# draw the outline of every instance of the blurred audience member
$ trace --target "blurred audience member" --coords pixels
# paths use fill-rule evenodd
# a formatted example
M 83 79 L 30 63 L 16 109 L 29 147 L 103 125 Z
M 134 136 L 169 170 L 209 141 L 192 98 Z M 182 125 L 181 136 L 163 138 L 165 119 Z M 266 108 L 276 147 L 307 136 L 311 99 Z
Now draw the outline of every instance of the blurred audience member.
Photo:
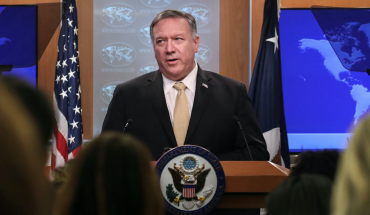
M 323 175 L 327 177 L 333 182 L 336 174 L 337 166 L 339 158 L 339 152 L 336 150 L 323 150 L 321 151 L 307 151 L 300 154 L 297 160 L 297 165 L 292 168 L 291 175 L 299 175 L 305 173 L 310 173 Z
M 267 202 L 267 214 L 270 215 L 329 215 L 330 201 L 332 186 L 332 182 L 326 177 L 321 175 L 304 173 L 299 175 L 291 175 L 268 195 Z
M 51 204 L 49 200 L 50 186 L 44 174 L 44 167 L 43 160 L 39 153 L 41 151 L 39 142 L 41 141 L 39 133 L 35 130 L 32 118 L 26 112 L 17 97 L 11 93 L 6 88 L 0 79 L 0 148 L 1 146 L 0 155 L 0 214 L 13 215 L 27 214 L 28 215 L 42 215 L 51 214 L 48 208 Z
M 34 123 L 41 138 L 41 155 L 43 159 L 45 164 L 47 160 L 49 152 L 49 141 L 51 137 L 53 128 L 53 121 L 54 117 L 52 108 L 45 95 L 22 80 L 11 77 L 1 77 L 2 81 L 5 83 L 5 87 L 12 93 L 17 96 L 20 102 L 23 106 L 27 113 L 31 116 Z
M 72 168 L 71 176 L 63 188 L 56 205 L 55 215 L 78 215 L 82 214 L 97 215 L 110 215 L 133 214 L 143 215 L 156 214 L 163 214 L 163 201 L 160 193 L 158 179 L 153 167 L 150 162 L 151 158 L 147 148 L 131 136 L 108 132 L 103 134 L 99 137 L 88 144 L 78 156 Z
M 56 192 L 57 191 L 61 188 L 60 187 L 65 183 L 67 177 L 66 174 L 65 170 L 65 166 L 60 166 L 56 168 L 55 169 L 55 170 L 51 172 L 52 184 Z
M 338 172 L 334 185 L 333 191 L 332 212 L 333 215 L 362 215 L 369 214 L 370 208 L 370 115 L 357 126 L 350 141 L 347 149 L 344 153 L 339 163 Z
M 71 159 L 70 161 L 69 159 L 65 165 L 66 166 L 61 166 L 56 168 L 52 173 L 52 179 L 53 177 L 52 184 L 54 188 L 57 192 L 65 183 L 68 179 L 71 174 L 71 169 L 75 162 L 75 159 Z

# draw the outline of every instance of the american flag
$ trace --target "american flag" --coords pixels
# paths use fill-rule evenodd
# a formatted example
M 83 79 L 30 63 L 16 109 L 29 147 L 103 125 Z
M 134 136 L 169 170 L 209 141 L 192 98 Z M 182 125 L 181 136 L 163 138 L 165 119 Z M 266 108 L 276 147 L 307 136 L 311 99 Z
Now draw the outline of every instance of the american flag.
M 51 170 L 53 171 L 56 167 L 64 165 L 68 160 L 76 157 L 83 143 L 83 134 L 81 100 L 80 74 L 79 63 L 78 38 L 77 12 L 75 0 L 68 0 L 67 2 L 68 6 L 62 19 L 58 45 L 58 55 L 56 65 L 54 84 L 54 90 L 53 101 L 55 120 L 56 125 L 54 129 L 52 144 Z
M 270 160 L 277 164 L 290 168 L 289 150 L 288 143 L 283 99 L 280 50 L 279 33 L 279 22 L 280 0 L 265 0 L 263 24 L 261 33 L 259 50 L 255 64 L 251 82 L 249 89 L 249 96 L 254 107 L 262 131 L 267 144 L 267 148 L 270 154 Z

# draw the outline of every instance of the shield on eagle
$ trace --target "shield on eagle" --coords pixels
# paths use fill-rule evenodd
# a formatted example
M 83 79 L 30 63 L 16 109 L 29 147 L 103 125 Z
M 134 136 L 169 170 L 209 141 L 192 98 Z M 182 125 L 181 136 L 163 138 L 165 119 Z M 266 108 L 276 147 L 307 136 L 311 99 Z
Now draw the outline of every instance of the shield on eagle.
M 195 195 L 195 185 L 193 184 L 185 184 L 181 187 L 183 187 L 183 197 L 186 198 L 193 198 Z

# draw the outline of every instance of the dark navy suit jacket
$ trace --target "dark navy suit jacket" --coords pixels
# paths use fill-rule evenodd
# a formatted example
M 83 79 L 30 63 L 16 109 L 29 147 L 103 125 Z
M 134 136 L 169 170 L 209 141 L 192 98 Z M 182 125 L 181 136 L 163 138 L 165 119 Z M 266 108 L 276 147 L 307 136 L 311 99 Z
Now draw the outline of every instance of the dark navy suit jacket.
M 253 160 L 268 160 L 269 156 L 264 139 L 257 121 L 255 113 L 249 99 L 245 85 L 242 83 L 215 73 L 202 70 L 198 65 L 198 70 L 195 97 L 186 139 L 184 144 L 197 145 L 206 148 L 216 155 L 221 160 L 250 160 L 250 158 L 246 144 L 234 116 L 238 117 L 243 127 Z M 117 85 L 115 91 L 102 127 L 102 131 L 115 131 L 122 132 L 126 122 L 131 118 L 133 122 L 125 131 L 140 139 L 149 149 L 152 154 L 154 160 L 158 160 L 163 153 L 165 147 L 173 148 L 177 146 L 164 94 L 162 76 L 160 71 L 154 71 L 124 83 Z

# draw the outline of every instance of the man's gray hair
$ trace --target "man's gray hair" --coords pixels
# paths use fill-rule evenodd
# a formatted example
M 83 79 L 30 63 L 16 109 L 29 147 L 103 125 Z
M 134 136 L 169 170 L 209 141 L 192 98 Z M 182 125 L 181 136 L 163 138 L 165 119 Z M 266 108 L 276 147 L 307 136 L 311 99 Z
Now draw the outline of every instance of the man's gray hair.
M 155 17 L 150 26 L 150 32 L 151 40 L 154 41 L 153 29 L 156 24 L 160 21 L 167 18 L 182 18 L 186 19 L 190 27 L 193 39 L 195 39 L 197 35 L 197 27 L 195 18 L 190 14 L 181 11 L 175 10 L 165 10 L 160 13 Z

